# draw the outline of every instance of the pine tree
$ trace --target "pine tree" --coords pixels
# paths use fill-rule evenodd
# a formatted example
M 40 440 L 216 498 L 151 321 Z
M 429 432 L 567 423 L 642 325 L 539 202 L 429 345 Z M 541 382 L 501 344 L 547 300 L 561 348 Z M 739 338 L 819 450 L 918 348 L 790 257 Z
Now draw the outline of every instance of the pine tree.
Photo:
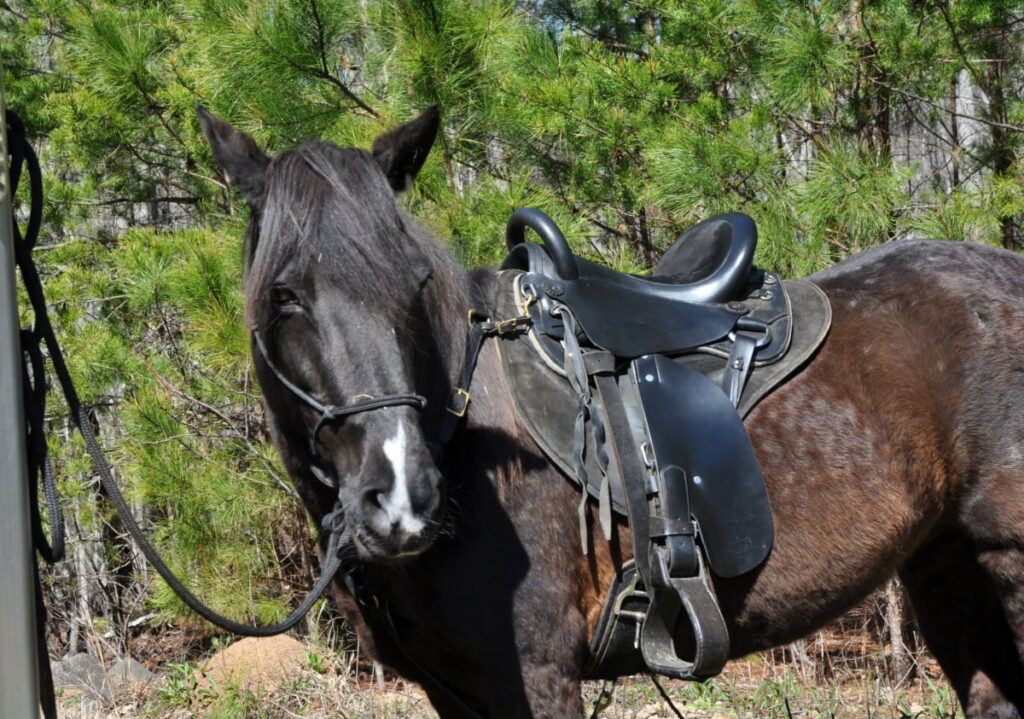
M 301 510 L 280 488 L 287 483 L 264 434 L 241 315 L 239 250 L 246 211 L 214 167 L 192 108 L 197 101 L 251 134 L 273 153 L 315 136 L 365 148 L 385 129 L 436 102 L 444 117 L 444 133 L 405 203 L 470 266 L 500 261 L 505 220 L 516 207 L 536 206 L 553 215 L 578 253 L 638 272 L 651 265 L 680 231 L 714 213 L 739 210 L 753 215 L 761 231 L 757 262 L 789 275 L 808 273 L 881 241 L 921 234 L 1017 247 L 1021 235 L 1022 3 L 1005 0 L 824 0 L 707 0 L 613 3 L 487 0 L 175 0 L 11 0 L 0 6 L 0 46 L 8 104 L 26 117 L 46 163 L 47 222 L 39 258 L 76 378 L 100 420 L 121 476 L 173 565 L 186 571 L 203 594 L 239 617 L 279 618 L 294 584 L 314 571 Z M 96 501 L 79 445 L 60 450 L 65 487 L 76 504 L 83 548 L 117 532 L 106 504 Z M 55 581 L 52 590 L 76 626 L 109 615 L 111 602 L 66 594 Z M 150 581 L 126 544 L 78 559 L 106 565 L 112 577 L 125 566 Z M 183 616 L 166 589 L 156 581 L 147 602 L 170 618 Z

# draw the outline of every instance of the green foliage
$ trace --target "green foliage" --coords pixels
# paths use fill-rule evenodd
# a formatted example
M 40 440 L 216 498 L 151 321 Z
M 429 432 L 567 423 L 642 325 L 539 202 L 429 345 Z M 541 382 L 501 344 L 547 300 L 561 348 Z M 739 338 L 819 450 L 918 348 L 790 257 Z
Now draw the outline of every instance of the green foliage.
M 48 279 L 48 296 L 67 298 L 53 307 L 82 400 L 94 406 L 117 400 L 117 424 L 123 435 L 111 448 L 119 479 L 155 527 L 154 540 L 173 568 L 218 610 L 271 623 L 287 615 L 289 594 L 268 567 L 277 563 L 274 529 L 306 530 L 294 501 L 279 490 L 281 472 L 273 459 L 273 451 L 254 420 L 257 398 L 252 394 L 248 372 L 248 342 L 242 319 L 237 266 L 239 234 L 196 229 L 173 233 L 138 229 L 123 235 L 113 249 L 89 240 L 65 241 L 45 257 L 49 267 L 60 270 Z M 88 464 L 78 443 L 58 450 L 65 476 L 89 476 Z M 188 612 L 165 584 L 158 583 L 151 598 L 152 606 L 178 617 Z M 85 486 L 72 493 L 81 497 Z
M 165 665 L 165 672 L 164 679 L 160 686 L 159 693 L 162 702 L 169 707 L 175 707 L 187 710 L 191 708 L 195 700 L 195 694 L 197 686 L 197 681 L 195 671 L 188 663 L 178 662 L 170 662 Z
M 875 157 L 867 155 L 858 149 L 833 145 L 824 148 L 809 170 L 806 180 L 796 191 L 800 197 L 812 235 L 823 239 L 840 250 L 840 256 L 868 248 L 878 243 L 879 239 L 894 236 L 896 228 L 895 219 L 896 210 L 910 201 L 904 193 L 901 175 Z
M 1018 247 L 1023 209 L 1020 154 L 1024 111 L 1020 30 L 1024 4 L 1007 0 L 965 0 L 961 2 L 707 0 L 607 3 L 573 1 L 249 0 L 13 0 L 0 6 L 0 43 L 7 103 L 22 112 L 39 143 L 47 170 L 45 230 L 39 255 L 52 305 L 82 395 L 94 408 L 109 408 L 111 454 L 174 566 L 184 570 L 214 603 L 260 619 L 279 618 L 285 604 L 272 525 L 306 533 L 297 508 L 280 492 L 281 474 L 261 428 L 239 290 L 241 237 L 246 211 L 213 164 L 192 108 L 198 101 L 250 133 L 272 153 L 316 136 L 367 148 L 379 134 L 433 102 L 441 107 L 445 129 L 405 204 L 470 266 L 500 261 L 504 223 L 512 210 L 529 204 L 553 215 L 578 253 L 635 271 L 651 265 L 682 229 L 714 213 L 739 210 L 752 214 L 760 228 L 759 263 L 787 274 L 806 274 L 874 244 L 916 234 Z M 80 498 L 91 486 L 78 444 L 59 450 L 66 485 Z M 171 615 L 181 609 L 159 583 L 149 601 Z M 82 521 L 93 527 L 107 516 L 83 502 Z

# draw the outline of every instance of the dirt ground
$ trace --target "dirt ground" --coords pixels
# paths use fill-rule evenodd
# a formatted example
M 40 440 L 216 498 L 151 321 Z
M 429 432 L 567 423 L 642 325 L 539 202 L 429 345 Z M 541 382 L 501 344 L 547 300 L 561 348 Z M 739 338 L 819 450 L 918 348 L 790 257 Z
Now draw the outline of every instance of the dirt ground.
M 914 641 L 900 657 L 874 639 L 876 633 L 854 622 L 787 646 L 730 662 L 721 675 L 701 685 L 664 679 L 659 682 L 678 710 L 677 715 L 648 676 L 621 678 L 598 716 L 608 719 L 732 719 L 762 717 L 892 717 L 902 719 L 963 717 L 935 661 Z M 287 718 L 330 719 L 433 719 L 437 716 L 419 687 L 383 673 L 355 649 L 337 651 L 338 642 L 304 643 L 286 635 L 263 639 L 247 638 L 204 652 L 205 658 L 152 664 L 162 679 L 151 685 L 106 701 L 69 697 L 61 709 L 61 719 L 181 719 L 199 717 L 218 719 L 283 719 Z M 591 716 L 604 685 L 590 681 L 583 686 L 587 717 Z

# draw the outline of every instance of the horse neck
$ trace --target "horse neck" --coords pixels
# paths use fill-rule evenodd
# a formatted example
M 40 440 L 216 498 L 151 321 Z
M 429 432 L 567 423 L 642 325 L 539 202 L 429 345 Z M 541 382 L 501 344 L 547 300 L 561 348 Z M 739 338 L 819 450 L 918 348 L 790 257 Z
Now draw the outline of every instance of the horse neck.
M 446 250 L 434 244 L 428 249 L 432 270 L 432 277 L 425 287 L 424 296 L 431 336 L 440 353 L 442 365 L 447 368 L 450 381 L 454 383 L 462 366 L 467 335 L 469 309 L 477 307 L 479 302 L 476 298 L 478 292 L 467 270 Z
M 426 299 L 434 344 L 442 354 L 440 358 L 447 370 L 453 387 L 465 360 L 466 343 L 469 335 L 469 310 L 473 309 L 490 316 L 492 308 L 488 306 L 496 288 L 497 274 L 490 270 L 477 270 L 471 274 L 444 248 L 431 242 L 428 251 L 434 275 L 426 290 Z M 496 471 L 494 476 L 508 478 L 511 485 L 519 472 L 520 454 L 528 443 L 526 431 L 515 412 L 514 404 L 505 381 L 497 348 L 497 338 L 486 338 L 481 345 L 469 389 L 472 398 L 464 425 L 471 430 L 474 437 L 484 437 L 499 447 L 490 452 L 473 452 L 463 459 L 462 469 L 473 472 L 475 465 L 481 462 Z M 506 466 L 496 467 L 493 460 L 495 456 L 504 457 Z
M 436 246 L 432 255 L 433 279 L 427 286 L 426 299 L 434 344 L 442 354 L 441 360 L 448 372 L 453 387 L 456 383 L 465 360 L 471 309 L 489 316 L 491 309 L 487 306 L 496 278 L 494 271 L 476 271 L 471 275 L 448 251 Z M 511 399 L 501 377 L 500 361 L 493 338 L 487 338 L 482 341 L 471 383 L 471 400 L 467 424 L 494 428 L 510 432 L 519 422 L 511 410 Z

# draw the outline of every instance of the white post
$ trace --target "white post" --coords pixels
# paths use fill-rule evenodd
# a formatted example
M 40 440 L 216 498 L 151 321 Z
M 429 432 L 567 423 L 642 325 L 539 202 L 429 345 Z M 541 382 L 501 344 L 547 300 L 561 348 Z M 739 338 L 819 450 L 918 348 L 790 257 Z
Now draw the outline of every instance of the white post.
M 25 423 L 23 419 L 18 310 L 16 304 L 15 268 L 12 225 L 12 205 L 9 181 L 9 162 L 2 80 L 0 75 L 0 717 L 7 719 L 39 719 L 32 548 L 26 478 Z

